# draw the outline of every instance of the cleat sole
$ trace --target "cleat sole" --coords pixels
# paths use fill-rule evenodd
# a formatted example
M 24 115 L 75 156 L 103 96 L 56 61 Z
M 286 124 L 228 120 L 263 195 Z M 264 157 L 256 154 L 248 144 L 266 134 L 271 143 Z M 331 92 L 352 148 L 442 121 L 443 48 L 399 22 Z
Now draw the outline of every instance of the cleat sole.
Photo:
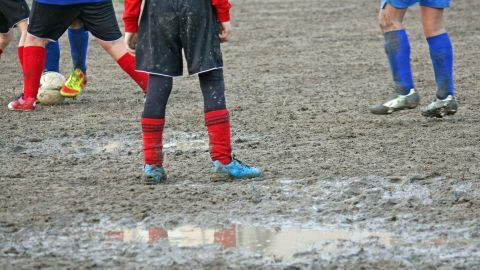
M 210 177 L 210 179 L 212 182 L 216 182 L 233 181 L 234 179 L 234 178 L 228 174 L 213 173 Z
M 153 177 L 146 175 L 145 176 L 144 174 L 143 179 L 144 184 L 149 185 L 156 185 L 161 183 L 167 180 L 167 178 L 166 176 L 161 179 L 160 181 L 155 180 Z
M 34 111 L 35 109 L 36 108 L 30 109 L 18 109 L 14 108 L 11 104 L 7 104 L 9 105 L 7 106 L 10 111 L 14 111 L 25 112 Z
M 261 181 L 263 180 L 262 176 L 248 176 L 239 178 L 231 176 L 232 175 L 226 174 L 221 174 L 215 173 L 210 176 L 210 180 L 213 182 L 223 182 L 238 181 L 247 180 L 251 179 L 255 181 Z
M 61 96 L 69 98 L 74 98 L 80 95 L 83 91 L 83 90 L 78 91 L 70 89 L 64 86 L 60 91 Z
M 60 92 L 61 96 L 68 98 L 75 98 L 81 94 L 81 92 L 75 93 L 76 94 L 70 93 L 66 93 L 62 91 Z
M 439 108 L 433 111 L 429 112 L 422 112 L 422 115 L 426 117 L 435 118 L 442 118 L 445 116 L 449 115 L 453 115 L 458 111 L 454 110 L 446 110 L 446 108 L 442 107 L 444 108 Z

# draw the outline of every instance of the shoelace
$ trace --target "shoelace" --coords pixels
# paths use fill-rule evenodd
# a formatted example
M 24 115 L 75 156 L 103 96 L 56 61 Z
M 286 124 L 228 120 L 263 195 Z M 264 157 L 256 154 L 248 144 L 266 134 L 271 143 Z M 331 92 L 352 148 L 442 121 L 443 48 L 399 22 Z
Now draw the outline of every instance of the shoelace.
M 156 167 L 150 167 L 149 171 L 156 173 L 156 172 L 160 172 L 161 174 L 162 170 L 160 168 Z
M 432 109 L 436 109 L 434 108 L 441 107 L 449 105 L 447 104 L 452 100 L 446 100 L 448 99 L 442 100 L 438 99 L 434 99 L 427 107 L 427 109 L 431 110 Z
M 69 79 L 70 85 L 73 84 L 77 84 L 78 80 L 79 81 L 77 76 L 76 74 L 72 74 Z
M 241 161 L 238 159 L 234 157 L 232 159 L 237 162 L 242 166 L 239 166 L 243 169 L 249 169 L 250 167 L 246 165 Z
M 68 80 L 70 86 L 75 85 L 73 86 L 77 86 L 79 83 L 82 88 L 82 82 L 84 79 L 84 75 L 83 77 L 82 73 L 76 72 L 74 70 L 73 74 L 71 74 Z
M 438 100 L 434 99 L 427 107 L 427 110 L 430 110 L 436 108 L 436 101 Z
M 387 107 L 396 108 L 401 106 L 405 103 L 406 97 L 407 96 L 398 95 L 397 97 L 386 102 L 383 105 Z

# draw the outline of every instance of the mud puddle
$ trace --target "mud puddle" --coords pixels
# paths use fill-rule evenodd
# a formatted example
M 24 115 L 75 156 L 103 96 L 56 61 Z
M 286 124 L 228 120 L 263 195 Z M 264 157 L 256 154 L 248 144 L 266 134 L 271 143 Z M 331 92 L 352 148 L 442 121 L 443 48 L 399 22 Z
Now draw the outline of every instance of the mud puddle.
M 58 154 L 67 155 L 78 158 L 94 154 L 130 153 L 140 151 L 142 143 L 141 134 L 88 134 L 77 136 L 64 133 L 54 137 L 38 138 L 13 145 L 11 151 L 17 153 L 22 153 L 34 155 L 47 156 Z M 207 134 L 203 133 L 186 132 L 179 130 L 166 128 L 165 132 L 164 145 L 164 153 L 173 153 L 179 151 L 183 152 L 208 151 L 209 148 Z M 246 135 L 241 138 L 232 138 L 244 142 L 248 142 L 253 143 L 261 141 L 261 136 L 254 134 Z
M 270 227 L 260 227 L 244 225 L 233 225 L 219 229 L 213 228 L 203 228 L 192 225 L 183 225 L 172 229 L 167 229 L 160 227 L 150 227 L 138 226 L 134 228 L 128 228 L 115 230 L 109 230 L 104 233 L 107 239 L 122 241 L 126 243 L 153 243 L 162 242 L 174 247 L 201 247 L 211 245 L 218 245 L 223 252 L 232 249 L 242 249 L 266 256 L 273 256 L 277 258 L 287 258 L 299 253 L 309 252 L 312 250 L 327 251 L 331 253 L 341 252 L 336 248 L 339 241 L 348 241 L 359 244 L 365 244 L 374 238 L 379 244 L 389 248 L 394 245 L 396 241 L 392 234 L 364 231 L 308 229 Z

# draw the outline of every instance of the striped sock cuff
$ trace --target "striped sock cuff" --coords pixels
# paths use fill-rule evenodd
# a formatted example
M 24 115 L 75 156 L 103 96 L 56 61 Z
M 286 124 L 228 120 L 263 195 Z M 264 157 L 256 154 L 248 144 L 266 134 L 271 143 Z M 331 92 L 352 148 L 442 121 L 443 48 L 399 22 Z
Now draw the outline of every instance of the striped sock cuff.
M 208 126 L 216 125 L 226 123 L 230 122 L 229 121 L 229 113 L 227 109 L 221 109 L 223 110 L 219 110 L 207 112 L 205 114 L 205 125 Z

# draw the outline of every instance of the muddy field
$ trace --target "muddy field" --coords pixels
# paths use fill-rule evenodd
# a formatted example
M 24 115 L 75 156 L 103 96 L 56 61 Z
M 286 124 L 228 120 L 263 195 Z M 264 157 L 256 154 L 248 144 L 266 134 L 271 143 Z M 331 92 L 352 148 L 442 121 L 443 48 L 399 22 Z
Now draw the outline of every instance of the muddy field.
M 199 85 L 197 77 L 177 79 L 169 103 L 165 138 L 167 183 L 155 186 L 143 186 L 140 120 L 144 96 L 92 39 L 89 51 L 89 85 L 81 97 L 56 107 L 41 106 L 33 113 L 8 112 L 7 105 L 21 90 L 21 76 L 14 45 L 8 48 L 0 61 L 0 124 L 0 269 L 61 268 L 97 268 L 243 269 L 250 268 L 286 269 L 343 268 L 478 269 L 480 265 L 480 201 L 479 105 L 480 29 L 474 22 L 478 22 L 480 1 L 456 0 L 446 15 L 456 54 L 455 74 L 460 108 L 457 115 L 444 119 L 424 119 L 418 109 L 383 117 L 368 114 L 367 106 L 386 97 L 392 86 L 383 49 L 383 39 L 376 22 L 378 1 L 274 0 L 236 0 L 233 12 L 235 30 L 233 41 L 223 47 L 226 66 L 227 96 L 232 118 L 234 152 L 244 163 L 259 165 L 264 171 L 263 181 L 212 183 L 209 178 L 210 166 Z M 416 6 L 405 18 L 412 45 L 412 57 L 416 83 L 424 106 L 434 97 L 435 86 L 427 46 L 418 22 L 420 10 Z M 68 74 L 70 67 L 67 38 L 62 38 L 62 73 Z

